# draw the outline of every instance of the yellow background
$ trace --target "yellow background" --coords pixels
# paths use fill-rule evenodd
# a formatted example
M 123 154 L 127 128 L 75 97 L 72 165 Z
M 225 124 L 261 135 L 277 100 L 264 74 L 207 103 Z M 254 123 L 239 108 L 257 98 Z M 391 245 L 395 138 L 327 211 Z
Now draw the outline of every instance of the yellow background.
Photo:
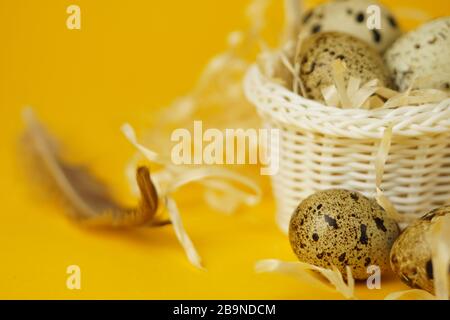
M 289 299 L 342 298 L 337 294 L 319 290 L 284 276 L 253 273 L 254 262 L 268 257 L 294 261 L 287 239 L 274 225 L 274 205 L 270 194 L 266 193 L 262 205 L 244 210 L 230 217 L 213 212 L 200 202 L 191 188 L 178 198 L 186 227 L 209 271 L 199 271 L 189 264 L 170 227 L 157 230 L 142 229 L 126 232 L 98 232 L 82 229 L 65 219 L 61 206 L 39 193 L 26 176 L 15 150 L 22 127 L 20 112 L 24 106 L 31 105 L 48 126 L 66 144 L 71 160 L 91 165 L 94 172 L 111 185 L 116 195 L 127 201 L 132 201 L 122 169 L 134 151 L 118 130 L 125 120 L 143 129 L 156 109 L 189 90 L 205 62 L 214 54 L 224 49 L 227 32 L 244 27 L 243 13 L 247 2 L 242 0 L 132 1 L 0 0 L 0 298 L 147 298 L 174 299 L 219 298 L 250 299 L 266 298 Z M 449 1 L 404 0 L 390 2 L 394 7 L 408 6 L 427 11 L 432 16 L 450 12 Z M 394 278 L 385 278 L 381 290 L 370 291 L 359 285 L 357 293 L 361 298 L 383 298 L 388 292 L 407 288 Z M 80 265 L 82 273 L 82 289 L 76 292 L 66 289 L 66 267 L 72 264 Z M 81 7 L 82 31 L 71 31 L 66 28 L 66 7 L 75 3 Z M 271 7 L 270 21 L 275 27 L 281 24 L 281 6 L 279 2 Z M 409 29 L 416 22 L 403 20 Z

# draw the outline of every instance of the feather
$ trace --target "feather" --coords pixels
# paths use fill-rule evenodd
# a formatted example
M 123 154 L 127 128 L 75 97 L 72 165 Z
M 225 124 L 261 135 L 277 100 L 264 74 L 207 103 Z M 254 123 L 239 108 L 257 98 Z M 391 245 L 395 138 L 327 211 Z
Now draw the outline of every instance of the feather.
M 20 143 L 24 158 L 29 162 L 33 181 L 37 175 L 41 183 L 40 187 L 45 186 L 63 200 L 67 215 L 72 219 L 80 223 L 92 226 L 120 228 L 148 225 L 155 226 L 161 226 L 171 222 L 163 220 L 156 219 L 158 208 L 158 196 L 150 175 L 149 169 L 145 167 L 139 167 L 136 171 L 136 178 L 141 198 L 139 204 L 136 208 L 129 208 L 118 203 L 111 195 L 106 186 L 90 173 L 86 167 L 70 164 L 63 160 L 60 154 L 58 145 L 54 138 L 48 134 L 46 130 L 35 117 L 31 109 L 26 109 L 23 115 L 26 126 L 25 132 Z

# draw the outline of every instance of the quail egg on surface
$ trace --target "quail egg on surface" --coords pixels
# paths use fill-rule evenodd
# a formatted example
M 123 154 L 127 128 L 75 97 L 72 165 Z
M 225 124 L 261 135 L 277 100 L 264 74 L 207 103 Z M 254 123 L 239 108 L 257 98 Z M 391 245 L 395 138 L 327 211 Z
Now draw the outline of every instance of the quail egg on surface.
M 432 211 L 414 223 L 406 229 L 403 232 L 395 242 L 392 248 L 390 256 L 391 266 L 393 270 L 408 286 L 425 290 L 431 293 L 434 293 L 433 271 L 433 267 L 431 255 L 431 248 L 428 233 L 435 222 L 437 218 L 450 214 L 450 206 L 446 206 Z
M 340 1 L 330 1 L 316 7 L 307 12 L 303 15 L 300 28 L 302 34 L 309 35 L 319 32 L 335 31 L 348 33 L 356 37 L 365 41 L 374 47 L 377 51 L 382 52 L 397 38 L 402 34 L 395 18 L 391 12 L 377 1 L 373 0 L 342 0 Z M 374 4 L 380 9 L 381 19 L 380 24 L 380 29 L 373 28 L 372 31 L 368 26 L 367 21 L 369 17 L 368 8 Z
M 351 267 L 354 279 L 365 279 L 369 276 L 367 272 L 367 266 L 376 265 L 383 271 L 389 270 L 389 255 L 391 247 L 400 232 L 397 223 L 387 216 L 386 212 L 372 199 L 366 197 L 359 193 L 340 189 L 335 189 L 318 192 L 304 200 L 295 211 L 290 221 L 289 234 L 290 243 L 299 260 L 321 267 L 328 268 L 334 265 L 345 275 L 346 266 Z
M 345 81 L 349 80 L 350 76 L 360 79 L 363 84 L 374 79 L 379 79 L 381 86 L 390 87 L 390 78 L 379 53 L 363 41 L 348 34 L 335 32 L 324 32 L 313 35 L 302 42 L 300 51 L 296 57 L 296 61 L 300 66 L 300 78 L 305 89 L 306 97 L 318 101 L 323 102 L 322 89 L 334 84 L 332 62 L 338 59 L 342 60 L 346 64 L 347 70 L 345 73 Z
M 407 89 L 415 79 L 414 89 L 422 89 L 431 88 L 444 90 L 450 92 L 450 16 L 432 21 L 405 35 L 398 39 L 387 51 L 385 55 L 385 61 L 399 89 L 403 91 Z

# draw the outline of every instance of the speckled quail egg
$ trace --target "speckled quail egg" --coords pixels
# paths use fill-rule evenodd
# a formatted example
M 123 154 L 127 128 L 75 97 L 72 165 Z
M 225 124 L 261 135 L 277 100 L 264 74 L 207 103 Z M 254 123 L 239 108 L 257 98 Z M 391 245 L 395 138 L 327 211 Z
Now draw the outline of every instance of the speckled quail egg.
M 372 265 L 376 265 L 383 271 L 389 270 L 389 254 L 392 245 L 399 234 L 399 229 L 397 223 L 387 216 L 386 212 L 379 206 L 375 200 L 368 198 L 357 192 L 339 189 L 334 189 L 318 192 L 302 201 L 291 218 L 289 230 L 289 237 L 292 248 L 300 261 L 306 262 L 320 267 L 329 268 L 334 265 L 344 274 L 346 274 L 346 266 L 349 266 L 355 279 L 366 279 L 369 275 L 366 268 Z
M 392 248 L 390 258 L 392 269 L 408 286 L 425 290 L 434 294 L 433 267 L 431 256 L 431 248 L 429 239 L 427 235 L 437 218 L 450 214 L 450 205 L 433 210 L 407 228 L 403 232 L 395 242 Z
M 415 81 L 413 88 L 420 89 L 431 88 L 444 90 L 450 92 L 450 16 L 432 21 L 405 35 L 398 39 L 387 51 L 385 55 L 385 61 L 399 89 L 404 91 Z
M 360 79 L 364 83 L 377 78 L 382 86 L 390 87 L 390 78 L 381 56 L 371 47 L 363 41 L 348 34 L 333 32 L 323 32 L 312 36 L 303 41 L 300 49 L 296 57 L 296 61 L 300 66 L 300 78 L 304 86 L 306 97 L 318 101 L 323 102 L 322 89 L 334 84 L 332 73 L 332 62 L 337 59 L 341 60 L 346 64 L 345 81 L 347 82 L 350 76 Z
M 309 35 L 323 31 L 335 31 L 348 33 L 365 41 L 374 47 L 378 52 L 382 52 L 390 45 L 402 34 L 396 20 L 391 12 L 377 1 L 373 0 L 342 0 L 340 1 L 330 1 L 316 7 L 305 13 L 302 18 L 301 25 L 301 34 Z M 369 28 L 368 20 L 376 17 L 375 11 L 371 11 L 372 8 L 379 8 L 380 18 L 380 22 L 379 29 L 375 28 Z M 370 7 L 374 5 L 378 7 Z

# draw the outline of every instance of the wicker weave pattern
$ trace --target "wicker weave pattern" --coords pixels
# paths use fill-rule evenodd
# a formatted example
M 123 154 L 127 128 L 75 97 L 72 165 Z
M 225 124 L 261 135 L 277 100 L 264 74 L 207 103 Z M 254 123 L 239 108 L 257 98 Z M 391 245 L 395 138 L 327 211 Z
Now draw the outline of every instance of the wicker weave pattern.
M 274 192 L 277 203 L 277 221 L 282 230 L 287 231 L 290 217 L 293 211 L 302 199 L 319 190 L 336 187 L 360 191 L 368 196 L 375 196 L 375 160 L 383 130 L 392 123 L 394 124 L 392 145 L 382 185 L 387 195 L 400 212 L 408 213 L 423 214 L 432 208 L 450 202 L 450 98 L 438 104 L 415 106 L 406 106 L 394 109 L 365 110 L 361 109 L 342 109 L 331 107 L 303 98 L 279 85 L 265 79 L 256 67 L 252 67 L 246 76 L 244 85 L 247 97 L 257 108 L 267 127 L 280 129 L 281 137 L 279 152 L 280 172 L 272 178 Z

